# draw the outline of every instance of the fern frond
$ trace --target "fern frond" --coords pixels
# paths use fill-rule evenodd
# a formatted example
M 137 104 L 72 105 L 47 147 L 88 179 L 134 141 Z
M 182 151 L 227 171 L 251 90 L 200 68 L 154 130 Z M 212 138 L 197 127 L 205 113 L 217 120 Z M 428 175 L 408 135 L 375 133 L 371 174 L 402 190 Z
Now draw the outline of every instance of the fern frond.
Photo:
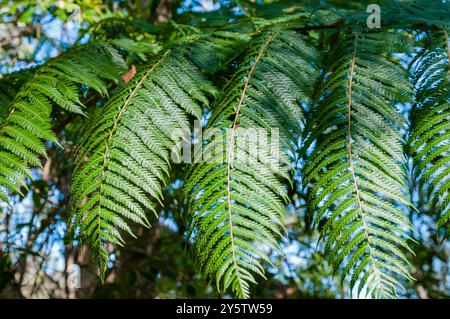
M 5 75 L 0 80 L 0 125 L 2 122 L 3 118 L 7 116 L 12 102 L 13 102 L 15 96 L 19 90 L 22 85 L 28 80 L 33 73 L 33 69 L 27 69 Z
M 417 56 L 412 62 L 410 69 L 412 81 L 415 85 L 415 105 L 413 109 L 410 142 L 410 150 L 413 150 L 415 165 L 420 173 L 419 186 L 422 190 L 428 186 L 428 195 L 429 207 L 437 213 L 437 225 L 439 229 L 449 223 L 450 217 L 450 104 L 449 96 L 450 71 L 450 48 L 448 31 L 444 29 L 430 35 L 430 43 Z
M 250 283 L 256 283 L 255 274 L 265 277 L 260 260 L 270 261 L 267 249 L 278 249 L 278 239 L 282 233 L 284 212 L 283 201 L 287 200 L 287 192 L 283 182 L 290 179 L 284 164 L 288 161 L 285 151 L 299 131 L 302 114 L 299 103 L 307 97 L 317 72 L 313 64 L 316 57 L 316 51 L 304 42 L 300 36 L 290 32 L 260 35 L 247 47 L 245 55 L 237 71 L 225 87 L 222 94 L 214 104 L 212 116 L 206 130 L 202 163 L 194 166 L 186 180 L 184 191 L 189 200 L 189 226 L 194 237 L 194 246 L 198 262 L 205 277 L 215 281 L 218 289 L 224 291 L 229 288 L 239 297 L 249 297 Z M 258 128 L 270 139 L 272 129 L 280 129 L 280 145 L 259 139 Z
M 309 154 L 304 173 L 305 185 L 310 184 L 310 211 L 315 213 L 315 224 L 322 224 L 321 234 L 326 237 L 326 256 L 334 265 L 336 269 L 340 269 L 352 288 L 358 286 L 358 294 L 365 288 L 366 294 L 376 297 L 389 297 L 395 295 L 400 285 L 396 277 L 410 278 L 407 259 L 404 250 L 408 249 L 408 232 L 411 228 L 410 222 L 398 205 L 409 205 L 403 169 L 404 159 L 400 130 L 405 126 L 404 119 L 397 113 L 393 103 L 406 100 L 410 88 L 400 67 L 380 53 L 399 43 L 396 35 L 385 33 L 363 33 L 356 31 L 338 34 L 338 41 L 326 60 L 323 81 L 319 86 L 313 113 L 314 123 L 308 146 L 316 141 L 316 148 Z
M 188 49 L 188 56 L 197 66 L 211 74 L 218 72 L 221 68 L 228 65 L 241 51 L 247 42 L 251 40 L 250 36 L 236 32 L 224 31 L 216 31 L 192 43 Z
M 83 106 L 79 99 L 80 93 L 80 85 L 85 85 L 103 94 L 107 95 L 107 88 L 105 80 L 117 80 L 122 69 L 111 62 L 109 55 L 100 44 L 88 47 L 82 47 L 64 54 L 49 61 L 43 66 L 27 81 L 22 85 L 9 106 L 9 111 L 0 126 L 0 184 L 0 200 L 8 202 L 8 192 L 22 193 L 21 187 L 26 187 L 26 180 L 32 178 L 30 167 L 41 167 L 40 156 L 46 157 L 44 141 L 56 142 L 56 138 L 51 129 L 51 112 L 54 104 L 66 110 L 77 113 L 83 113 Z
M 170 49 L 161 54 L 133 77 L 108 103 L 99 117 L 95 119 L 85 134 L 80 148 L 76 156 L 70 194 L 74 228 L 79 229 L 80 238 L 88 243 L 95 261 L 103 278 L 109 257 L 106 247 L 108 243 L 120 245 L 124 242 L 119 230 L 123 230 L 132 235 L 127 219 L 148 227 L 147 211 L 156 214 L 153 199 L 160 202 L 162 198 L 162 188 L 169 173 L 171 153 L 177 143 L 177 137 L 174 133 L 189 130 L 189 115 L 201 120 L 202 106 L 208 104 L 207 94 L 215 95 L 215 89 L 199 70 L 187 57 L 185 45 L 175 49 Z

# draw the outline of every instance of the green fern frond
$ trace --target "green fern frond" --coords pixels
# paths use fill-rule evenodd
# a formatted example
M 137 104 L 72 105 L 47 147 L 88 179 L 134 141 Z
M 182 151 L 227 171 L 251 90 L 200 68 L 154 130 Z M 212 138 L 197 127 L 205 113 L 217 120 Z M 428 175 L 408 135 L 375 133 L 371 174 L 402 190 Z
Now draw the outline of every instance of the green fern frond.
M 22 85 L 28 80 L 33 73 L 34 69 L 26 69 L 6 75 L 0 79 L 0 125 L 2 122 L 3 118 L 7 116 L 8 112 L 13 101 L 15 96 L 19 90 Z
M 412 113 L 412 121 L 410 141 L 410 148 L 413 152 L 416 167 L 420 173 L 419 185 L 421 189 L 428 187 L 428 199 L 430 208 L 437 213 L 437 226 L 441 228 L 450 222 L 450 98 L 449 89 L 450 79 L 450 48 L 448 31 L 444 29 L 430 35 L 431 42 L 416 57 L 412 62 L 410 67 L 412 81 L 415 85 L 415 103 Z
M 83 113 L 83 106 L 79 99 L 80 93 L 80 85 L 88 86 L 104 95 L 108 92 L 105 80 L 117 81 L 122 68 L 112 63 L 109 55 L 101 44 L 89 47 L 82 47 L 63 54 L 56 58 L 49 61 L 37 70 L 34 75 L 23 84 L 10 104 L 8 113 L 2 122 L 0 128 L 0 190 L 0 200 L 8 202 L 8 192 L 14 192 L 23 195 L 21 188 L 26 186 L 26 179 L 32 179 L 31 167 L 41 167 L 40 157 L 46 157 L 44 141 L 56 142 L 56 137 L 51 129 L 51 112 L 54 104 L 66 110 L 77 113 Z
M 224 291 L 229 288 L 239 297 L 249 297 L 250 283 L 256 283 L 255 274 L 264 277 L 264 270 L 260 263 L 261 259 L 271 263 L 267 249 L 279 249 L 278 240 L 281 234 L 284 212 L 283 201 L 287 200 L 287 192 L 282 180 L 289 180 L 289 175 L 283 164 L 288 161 L 285 149 L 290 147 L 290 143 L 299 132 L 302 113 L 299 104 L 308 94 L 316 74 L 315 62 L 316 51 L 304 42 L 301 37 L 292 31 L 258 36 L 247 48 L 245 55 L 237 71 L 225 87 L 222 94 L 214 104 L 212 116 L 206 130 L 203 156 L 202 163 L 194 166 L 186 181 L 184 191 L 189 200 L 189 226 L 194 237 L 194 245 L 198 262 L 205 277 L 215 281 L 219 290 Z M 280 130 L 280 145 L 270 145 L 269 141 L 258 140 L 257 129 L 262 129 L 269 139 L 273 128 Z
M 251 39 L 247 34 L 243 34 L 227 31 L 217 31 L 210 34 L 197 41 L 193 42 L 191 46 L 188 48 L 189 52 L 189 57 L 196 65 L 210 74 L 213 74 L 219 71 L 222 67 L 226 66 L 237 56 L 238 56 L 243 48 Z
M 207 94 L 216 95 L 216 90 L 195 65 L 188 59 L 185 46 L 165 51 L 133 77 L 108 103 L 86 132 L 80 148 L 76 157 L 71 185 L 71 208 L 73 212 L 73 225 L 79 230 L 80 238 L 88 243 L 95 261 L 103 278 L 109 257 L 106 247 L 107 243 L 122 245 L 123 241 L 119 229 L 133 235 L 126 219 L 148 227 L 147 212 L 156 213 L 153 200 L 161 202 L 164 183 L 169 174 L 171 151 L 177 143 L 175 132 L 188 131 L 190 126 L 188 117 L 193 116 L 200 120 L 202 115 L 202 105 L 208 105 Z
M 378 297 L 391 297 L 401 285 L 396 277 L 410 278 L 405 250 L 409 250 L 407 232 L 412 229 L 408 219 L 398 205 L 411 205 L 408 199 L 403 168 L 405 160 L 402 149 L 403 142 L 400 130 L 405 126 L 404 120 L 393 106 L 394 102 L 406 101 L 410 88 L 400 67 L 381 53 L 399 43 L 396 35 L 385 33 L 364 33 L 353 31 L 346 34 L 340 33 L 332 51 L 326 58 L 322 82 L 317 89 L 313 117 L 312 132 L 306 145 L 317 143 L 309 155 L 304 172 L 304 183 L 309 186 L 309 210 L 315 213 L 314 223 L 323 225 L 320 233 L 326 237 L 326 256 L 343 274 L 343 280 L 348 279 L 351 288 L 358 286 L 358 295 L 364 288 L 367 295 Z

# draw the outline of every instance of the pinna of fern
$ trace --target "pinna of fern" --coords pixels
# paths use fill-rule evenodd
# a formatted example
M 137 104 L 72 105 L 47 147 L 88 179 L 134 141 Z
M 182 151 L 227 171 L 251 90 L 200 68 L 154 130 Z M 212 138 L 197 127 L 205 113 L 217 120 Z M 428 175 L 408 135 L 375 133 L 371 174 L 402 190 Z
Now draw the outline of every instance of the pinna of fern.
M 109 92 L 105 81 L 117 81 L 120 74 L 123 70 L 122 66 L 111 62 L 109 49 L 100 43 L 92 46 L 76 48 L 50 60 L 42 66 L 25 82 L 21 86 L 10 103 L 8 110 L 0 125 L 0 188 L 0 200 L 9 203 L 8 195 L 12 193 L 23 194 L 22 187 L 26 188 L 26 179 L 32 179 L 31 167 L 41 167 L 41 157 L 46 157 L 45 141 L 56 143 L 57 139 L 51 128 L 51 115 L 52 109 L 55 105 L 71 112 L 83 114 L 83 106 L 80 101 L 81 85 L 87 86 L 105 95 Z
M 426 195 L 429 208 L 436 214 L 438 228 L 445 228 L 448 235 L 448 224 L 450 220 L 450 102 L 449 86 L 450 80 L 450 48 L 448 32 L 445 28 L 432 32 L 425 37 L 426 42 L 424 47 L 411 62 L 410 66 L 411 80 L 414 85 L 414 104 L 411 114 L 412 119 L 409 149 L 412 153 L 415 165 L 419 173 L 419 189 L 427 189 Z
M 259 261 L 271 262 L 267 249 L 279 249 L 278 241 L 283 229 L 284 208 L 282 203 L 287 200 L 287 193 L 283 181 L 289 180 L 289 173 L 282 164 L 289 161 L 285 152 L 299 134 L 302 115 L 299 103 L 307 96 L 317 72 L 313 64 L 316 58 L 316 51 L 294 32 L 287 31 L 258 35 L 248 46 L 237 70 L 213 105 L 211 118 L 207 126 L 206 144 L 201 164 L 194 164 L 184 186 L 184 191 L 189 201 L 188 223 L 193 237 L 196 258 L 204 276 L 215 282 L 219 291 L 232 290 L 237 297 L 249 297 L 251 283 L 256 284 L 255 275 L 264 277 L 264 270 Z M 255 132 L 260 128 L 269 136 L 274 128 L 280 131 L 280 145 L 272 144 Z M 257 153 L 251 150 L 258 142 Z M 240 138 L 244 138 L 244 142 L 239 142 Z
M 410 88 L 402 68 L 385 55 L 396 50 L 397 43 L 404 43 L 401 35 L 384 32 L 363 32 L 356 29 L 348 32 L 339 31 L 331 38 L 335 40 L 333 49 L 324 57 L 324 69 L 321 82 L 315 93 L 315 104 L 312 111 L 312 131 L 304 147 L 309 148 L 315 142 L 315 147 L 310 153 L 303 173 L 309 194 L 308 202 L 310 214 L 314 214 L 314 223 L 320 225 L 322 237 L 326 238 L 325 255 L 342 274 L 342 280 L 347 280 L 351 288 L 358 287 L 358 296 L 364 290 L 366 295 L 376 297 L 393 297 L 402 286 L 399 278 L 410 279 L 409 266 L 405 251 L 410 249 L 407 243 L 412 226 L 400 206 L 411 206 L 408 199 L 403 167 L 405 159 L 403 155 L 401 129 L 405 127 L 404 120 L 394 107 L 394 103 L 407 101 Z
M 139 66 L 140 71 L 110 99 L 98 117 L 94 119 L 85 133 L 76 156 L 70 194 L 74 228 L 79 230 L 80 239 L 86 242 L 103 278 L 106 270 L 109 254 L 106 248 L 107 243 L 120 245 L 124 243 L 120 230 L 133 235 L 127 219 L 144 226 L 150 226 L 147 216 L 148 212 L 153 212 L 156 216 L 155 202 L 162 202 L 162 189 L 169 174 L 171 153 L 176 145 L 178 136 L 173 133 L 189 131 L 190 125 L 189 117 L 202 118 L 202 106 L 208 106 L 208 97 L 216 94 L 215 88 L 188 57 L 187 44 L 178 47 L 167 49 L 144 66 Z

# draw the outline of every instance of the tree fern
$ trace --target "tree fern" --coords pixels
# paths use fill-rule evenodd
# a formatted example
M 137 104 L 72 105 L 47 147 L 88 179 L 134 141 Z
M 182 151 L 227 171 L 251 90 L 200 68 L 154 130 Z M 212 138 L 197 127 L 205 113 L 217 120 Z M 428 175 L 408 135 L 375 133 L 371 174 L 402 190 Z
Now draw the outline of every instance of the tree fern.
M 300 36 L 292 32 L 284 32 L 262 35 L 256 38 L 247 49 L 238 69 L 214 104 L 213 113 L 207 128 L 213 132 L 213 136 L 206 137 L 205 151 L 202 163 L 194 166 L 187 180 L 184 191 L 190 202 L 189 226 L 194 237 L 197 260 L 205 276 L 215 281 L 219 290 L 230 288 L 239 297 L 249 297 L 249 283 L 256 283 L 254 274 L 265 276 L 260 260 L 271 261 L 265 248 L 277 249 L 284 213 L 283 201 L 287 200 L 287 193 L 281 179 L 288 180 L 289 175 L 282 163 L 288 161 L 284 152 L 293 136 L 299 133 L 302 115 L 299 103 L 312 86 L 311 82 L 316 72 L 312 64 L 315 60 L 315 50 L 305 43 Z M 249 144 L 239 143 L 239 139 L 249 132 L 245 129 L 263 128 L 269 132 L 273 127 L 280 130 L 280 145 L 270 145 L 257 140 L 255 135 L 250 136 Z M 251 151 L 255 143 L 259 143 L 256 154 Z M 225 142 L 224 153 L 219 150 Z M 281 158 L 277 158 L 276 153 L 280 153 Z M 270 146 L 275 153 L 269 152 Z
M 450 219 L 450 126 L 449 77 L 450 51 L 448 32 L 444 29 L 425 38 L 431 42 L 418 54 L 411 64 L 412 81 L 415 85 L 415 104 L 412 110 L 412 124 L 410 140 L 410 149 L 414 151 L 413 156 L 420 175 L 419 187 L 424 188 L 428 184 L 428 198 L 431 210 L 437 213 L 437 226 L 442 228 Z
M 110 57 L 103 46 L 97 45 L 88 48 L 84 47 L 71 51 L 51 60 L 43 66 L 27 81 L 22 85 L 9 106 L 9 110 L 0 127 L 0 196 L 0 200 L 8 202 L 8 192 L 22 193 L 21 187 L 26 187 L 26 178 L 32 178 L 30 167 L 41 167 L 40 157 L 45 155 L 45 148 L 44 141 L 56 142 L 56 138 L 51 129 L 51 112 L 54 104 L 70 112 L 83 113 L 83 106 L 80 101 L 80 84 L 88 86 L 106 95 L 108 91 L 105 80 L 117 80 L 121 68 L 110 61 Z
M 139 224 L 149 226 L 146 212 L 156 213 L 153 200 L 161 202 L 162 188 L 169 173 L 171 153 L 177 142 L 174 132 L 190 130 L 189 115 L 201 120 L 202 106 L 208 104 L 207 94 L 215 95 L 216 90 L 200 71 L 186 56 L 186 45 L 179 48 L 167 50 L 143 68 L 108 102 L 103 111 L 88 129 L 76 158 L 74 172 L 71 184 L 71 206 L 74 213 L 74 225 L 79 231 L 80 237 L 89 244 L 94 259 L 103 278 L 109 256 L 106 247 L 107 243 L 123 244 L 120 228 L 132 235 L 131 229 L 125 220 L 129 219 Z
M 423 0 L 381 1 L 383 30 L 367 30 L 367 1 L 287 1 L 258 5 L 246 1 L 206 13 L 190 12 L 191 4 L 169 7 L 147 4 L 151 10 L 139 18 L 137 6 L 114 2 L 113 13 L 100 16 L 96 25 L 80 24 L 79 34 L 91 44 L 73 49 L 41 65 L 0 78 L 0 206 L 5 216 L 6 253 L 25 255 L 38 246 L 31 238 L 47 243 L 35 230 L 49 231 L 62 224 L 68 198 L 72 236 L 87 244 L 104 281 L 111 251 L 150 224 L 149 217 L 160 209 L 164 218 L 177 223 L 175 246 L 187 240 L 203 276 L 225 293 L 247 298 L 274 256 L 280 256 L 286 208 L 293 213 L 289 226 L 289 248 L 310 234 L 302 226 L 312 220 L 319 230 L 325 253 L 353 296 L 392 297 L 411 279 L 408 259 L 411 221 L 425 221 L 413 213 L 409 197 L 437 215 L 437 226 L 450 230 L 450 139 L 448 90 L 450 57 L 448 37 L 448 2 Z M 42 180 L 32 184 L 33 211 L 23 252 L 15 247 L 16 236 L 9 231 L 10 226 L 22 234 L 23 226 L 7 210 L 3 202 L 20 200 L 44 160 Z M 202 162 L 172 168 L 174 151 L 178 157 L 187 131 L 196 144 L 193 159 Z M 18 26 L 18 37 L 30 33 L 29 47 L 47 48 L 48 33 L 45 29 Z M 410 63 L 409 83 L 404 63 L 412 56 L 403 33 L 417 34 L 419 50 Z M 300 296 L 299 282 L 304 280 L 296 267 L 292 275 L 282 272 L 293 292 Z M 24 48 L 13 33 L 13 40 L 5 42 L 6 58 Z M 425 274 L 422 263 L 414 273 L 422 284 L 435 273 Z M 74 257 L 72 247 L 81 247 L 78 242 L 65 248 L 67 267 Z M 433 240 L 426 248 L 426 256 L 437 256 L 438 247 Z M 190 128 L 192 119 L 200 120 L 206 128 L 200 133 Z M 152 246 L 159 234 L 149 233 L 142 246 Z M 290 175 L 296 167 L 295 178 L 302 186 L 293 189 Z M 15 258 L 20 266 L 26 271 L 29 258 Z M 406 125 L 405 112 L 411 104 L 410 125 Z M 412 179 L 404 178 L 413 158 Z M 164 249 L 147 260 L 152 264 Z M 125 265 L 128 258 L 121 254 L 119 263 Z M 417 179 L 421 198 L 415 197 Z M 306 211 L 307 222 L 297 221 Z M 183 186 L 184 198 L 180 197 L 179 181 Z M 120 267 L 114 283 L 126 267 Z M 321 57 L 313 46 L 324 50 Z M 19 282 L 29 276 L 22 272 Z M 32 14 L 34 23 L 41 15 Z M 315 234 L 308 241 L 316 244 Z M 294 205 L 284 205 L 293 198 Z
M 305 185 L 310 184 L 309 210 L 316 212 L 315 223 L 321 225 L 321 234 L 326 237 L 326 256 L 336 267 L 340 267 L 344 278 L 349 278 L 350 287 L 358 286 L 360 293 L 364 287 L 367 294 L 377 297 L 388 297 L 396 294 L 396 290 L 402 286 L 397 277 L 410 278 L 407 259 L 404 250 L 408 248 L 407 231 L 411 229 L 410 222 L 398 205 L 409 205 L 403 167 L 405 159 L 402 150 L 401 128 L 406 124 L 393 105 L 394 101 L 405 101 L 410 89 L 401 68 L 381 53 L 393 51 L 399 43 L 403 43 L 401 36 L 387 33 L 365 33 L 354 31 L 335 35 L 332 50 L 325 60 L 322 82 L 318 87 L 313 116 L 314 120 L 312 133 L 304 148 L 309 148 L 315 140 L 316 146 L 310 154 L 304 171 Z

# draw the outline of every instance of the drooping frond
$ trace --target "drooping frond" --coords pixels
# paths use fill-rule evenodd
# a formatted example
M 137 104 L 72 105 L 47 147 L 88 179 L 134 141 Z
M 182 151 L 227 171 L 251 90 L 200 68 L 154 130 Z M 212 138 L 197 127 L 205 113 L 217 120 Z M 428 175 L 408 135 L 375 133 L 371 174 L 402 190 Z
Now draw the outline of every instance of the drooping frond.
M 405 101 L 410 90 L 402 69 L 381 52 L 393 52 L 399 43 L 403 43 L 401 36 L 387 33 L 365 33 L 353 31 L 338 34 L 337 43 L 333 42 L 334 48 L 325 59 L 322 83 L 318 86 L 313 114 L 314 122 L 307 148 L 316 141 L 315 149 L 310 152 L 304 173 L 305 185 L 309 185 L 309 204 L 311 212 L 315 212 L 315 224 L 323 225 L 321 232 L 326 238 L 326 256 L 349 282 L 351 287 L 359 287 L 358 294 L 365 288 L 365 294 L 377 297 L 387 297 L 395 295 L 400 283 L 398 277 L 410 278 L 405 250 L 409 250 L 407 242 L 407 231 L 411 229 L 410 222 L 401 209 L 401 205 L 410 205 L 402 166 L 405 160 L 402 150 L 401 128 L 405 126 L 404 120 L 394 107 L 393 102 Z
M 71 186 L 71 206 L 75 228 L 79 229 L 80 238 L 90 246 L 93 257 L 103 278 L 109 257 L 106 247 L 108 243 L 121 245 L 123 241 L 120 230 L 132 234 L 127 219 L 131 220 L 139 224 L 150 226 L 146 216 L 148 212 L 156 213 L 153 201 L 161 201 L 162 189 L 169 172 L 172 151 L 175 147 L 180 134 L 189 130 L 189 115 L 201 120 L 202 106 L 208 104 L 207 94 L 215 95 L 215 89 L 186 55 L 186 45 L 164 52 L 146 66 L 137 66 L 140 70 L 108 103 L 86 132 L 76 158 Z
M 259 261 L 264 260 L 270 263 L 268 249 L 278 249 L 278 240 L 281 234 L 284 212 L 283 201 L 287 200 L 287 193 L 283 182 L 290 179 L 284 163 L 288 161 L 285 149 L 289 148 L 290 138 L 299 133 L 302 116 L 299 102 L 305 99 L 311 87 L 316 71 L 313 65 L 316 57 L 316 51 L 303 41 L 302 37 L 291 32 L 260 35 L 247 47 L 246 54 L 237 70 L 213 106 L 213 113 L 204 134 L 202 163 L 195 164 L 186 182 L 184 191 L 189 200 L 189 226 L 194 237 L 195 255 L 204 275 L 215 282 L 219 290 L 231 289 L 238 297 L 249 297 L 249 283 L 256 283 L 254 275 L 264 276 L 264 270 Z
M 21 187 L 26 187 L 26 178 L 32 178 L 30 167 L 41 167 L 40 157 L 45 155 L 45 141 L 56 142 L 56 138 L 51 129 L 50 124 L 51 120 L 50 115 L 54 104 L 66 110 L 77 113 L 83 113 L 83 106 L 80 102 L 80 85 L 88 86 L 104 95 L 108 92 L 105 80 L 117 80 L 122 68 L 112 63 L 105 47 L 100 45 L 88 47 L 81 47 L 49 61 L 32 75 L 21 87 L 10 104 L 8 113 L 4 118 L 0 126 L 0 200 L 8 202 L 7 192 L 15 192 L 21 194 Z
M 428 199 L 430 208 L 437 214 L 437 227 L 443 227 L 450 219 L 450 99 L 449 91 L 450 79 L 449 67 L 450 63 L 450 48 L 448 31 L 444 29 L 430 36 L 430 43 L 413 61 L 410 68 L 412 81 L 415 85 L 415 103 L 412 113 L 412 121 L 410 141 L 410 148 L 413 152 L 413 156 L 420 175 L 419 185 L 421 188 L 428 187 Z

